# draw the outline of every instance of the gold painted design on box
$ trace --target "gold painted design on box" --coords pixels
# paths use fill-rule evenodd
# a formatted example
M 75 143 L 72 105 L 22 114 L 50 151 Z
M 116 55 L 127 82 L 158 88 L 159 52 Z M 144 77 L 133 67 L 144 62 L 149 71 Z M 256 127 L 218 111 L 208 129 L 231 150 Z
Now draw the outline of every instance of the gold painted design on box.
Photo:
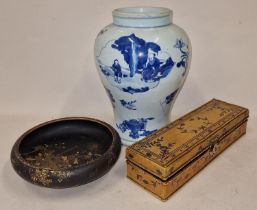
M 127 173 L 128 177 L 163 200 L 165 200 L 192 177 L 204 167 L 227 147 L 243 135 L 246 131 L 247 119 L 249 115 L 249 110 L 245 108 L 214 99 L 189 113 L 153 134 L 127 148 L 126 153 L 128 171 Z
M 164 180 L 168 178 L 186 164 L 197 155 L 207 149 L 209 145 L 214 144 L 218 138 L 226 133 L 230 130 L 237 124 L 241 122 L 248 117 L 248 110 L 244 108 L 221 101 L 214 99 L 172 123 L 140 141 L 127 148 L 126 153 L 127 159 L 139 166 Z
M 237 127 L 234 131 L 229 134 L 216 144 L 214 148 L 211 148 L 193 161 L 186 167 L 178 173 L 168 179 L 168 180 L 164 181 L 144 170 L 139 167 L 133 163 L 127 160 L 127 173 L 128 177 L 147 190 L 151 192 L 160 199 L 164 201 L 168 199 L 170 195 L 171 195 L 187 182 L 191 178 L 222 152 L 225 149 L 244 134 L 245 134 L 246 130 L 246 121 L 243 124 Z M 215 147 L 215 152 L 213 151 Z

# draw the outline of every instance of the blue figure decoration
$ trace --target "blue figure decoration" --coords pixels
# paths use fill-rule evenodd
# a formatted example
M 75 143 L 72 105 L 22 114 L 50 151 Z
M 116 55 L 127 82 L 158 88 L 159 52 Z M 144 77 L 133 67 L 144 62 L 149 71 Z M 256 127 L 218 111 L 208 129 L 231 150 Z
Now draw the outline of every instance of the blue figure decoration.
M 153 54 L 152 57 L 150 53 L 149 60 L 149 61 L 146 67 L 143 71 L 143 79 L 145 82 L 150 81 L 154 82 L 166 77 L 170 72 L 174 64 L 173 60 L 170 58 L 167 59 L 165 63 L 160 62 L 158 58 L 156 58 L 156 54 Z
M 149 90 L 157 87 L 161 79 L 167 77 L 172 70 L 175 64 L 168 52 L 162 52 L 161 47 L 157 44 L 153 42 L 148 42 L 132 33 L 132 34 L 125 36 L 120 37 L 114 41 L 112 40 L 108 41 L 105 47 L 102 48 L 101 52 L 98 57 L 99 66 L 102 72 L 110 82 L 114 86 L 118 88 L 122 91 L 132 94 L 147 92 Z M 111 47 L 112 50 L 118 50 L 122 56 L 119 60 L 114 56 L 112 65 L 107 65 L 101 61 L 102 52 L 107 52 L 103 50 L 108 48 L 107 46 Z M 121 60 L 123 56 L 123 60 Z
M 155 53 L 151 53 L 150 55 L 149 53 L 149 57 L 148 60 L 146 64 L 146 66 L 143 71 L 143 79 L 146 81 L 151 80 L 155 75 L 156 77 L 157 72 L 160 67 L 161 62 L 160 61 L 156 56 L 156 54 Z
M 118 59 L 115 59 L 113 63 L 112 68 L 114 72 L 114 78 L 115 82 L 121 83 L 122 74 L 121 67 L 119 63 Z
M 161 51 L 161 47 L 157 44 L 152 42 L 148 42 L 138 37 L 134 35 L 136 34 L 132 34 L 128 36 L 124 36 L 114 41 L 114 42 L 111 46 L 115 49 L 119 50 L 123 56 L 125 61 L 129 65 L 130 73 L 130 77 L 133 77 L 137 73 L 142 74 L 142 80 L 146 82 L 149 81 L 158 81 L 162 78 L 166 77 L 171 70 L 174 64 L 170 56 L 166 61 L 161 62 L 157 56 L 159 51 Z
M 181 57 L 181 61 L 177 63 L 177 67 L 180 68 L 180 67 L 184 68 L 184 73 L 183 71 L 182 76 L 185 76 L 187 67 L 188 65 L 188 61 L 189 55 L 188 46 L 184 43 L 182 39 L 177 39 L 175 44 L 174 47 L 179 49 L 182 54 Z M 183 48 L 186 48 L 186 50 L 183 50 Z
M 135 107 L 136 100 L 130 101 L 128 101 L 128 102 L 124 100 L 120 100 L 121 104 L 121 105 L 130 110 L 136 110 L 136 105 Z
M 149 131 L 146 130 L 146 126 L 148 121 L 151 120 L 155 119 L 151 117 L 152 118 L 143 118 L 135 119 L 125 120 L 120 124 L 118 125 L 117 123 L 116 125 L 122 132 L 123 133 L 127 131 L 128 129 L 129 133 L 129 136 L 132 138 L 136 139 L 143 136 L 144 137 L 149 135 L 156 131 L 157 129 Z
M 148 51 L 150 49 L 157 53 L 161 50 L 160 46 L 152 42 L 146 42 L 142 39 L 135 36 L 135 34 L 132 34 L 127 36 L 123 36 L 116 40 L 115 41 L 112 45 L 113 48 L 119 50 L 123 56 L 125 61 L 129 66 L 131 73 L 130 71 L 130 76 L 133 77 L 137 70 L 138 69 L 142 69 L 144 68 L 147 61 Z

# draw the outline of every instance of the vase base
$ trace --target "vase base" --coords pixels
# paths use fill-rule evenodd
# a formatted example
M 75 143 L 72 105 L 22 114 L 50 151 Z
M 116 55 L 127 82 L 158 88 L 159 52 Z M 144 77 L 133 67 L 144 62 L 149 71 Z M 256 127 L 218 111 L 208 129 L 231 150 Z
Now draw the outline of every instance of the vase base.
M 122 144 L 125 146 L 129 146 L 138 141 L 133 141 L 122 138 L 121 137 Z

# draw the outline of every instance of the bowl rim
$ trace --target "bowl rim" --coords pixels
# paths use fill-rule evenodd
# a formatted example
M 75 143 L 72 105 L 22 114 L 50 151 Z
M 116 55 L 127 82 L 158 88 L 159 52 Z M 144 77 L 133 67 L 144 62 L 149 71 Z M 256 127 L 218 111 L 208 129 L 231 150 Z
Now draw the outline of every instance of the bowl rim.
M 98 162 L 101 162 L 105 157 L 109 155 L 114 148 L 115 145 L 117 141 L 119 142 L 121 141 L 119 135 L 115 129 L 109 124 L 100 120 L 94 118 L 88 117 L 62 117 L 64 118 L 60 118 L 47 121 L 36 125 L 25 132 L 19 137 L 13 146 L 11 153 L 11 162 L 14 163 L 18 161 L 23 164 L 30 168 L 43 170 L 54 171 L 58 172 L 61 171 L 67 171 L 67 169 L 52 169 L 48 167 L 37 166 L 33 164 L 30 163 L 23 158 L 20 152 L 20 146 L 22 142 L 28 135 L 37 130 L 45 126 L 60 122 L 77 120 L 93 122 L 99 124 L 108 129 L 112 136 L 112 140 L 111 144 L 107 150 L 98 158 L 88 163 L 81 164 L 72 166 L 68 170 L 72 171 L 73 170 L 79 169 L 85 167 L 89 167 L 90 165 L 94 165 Z M 16 159 L 18 160 L 14 160 L 14 156 Z

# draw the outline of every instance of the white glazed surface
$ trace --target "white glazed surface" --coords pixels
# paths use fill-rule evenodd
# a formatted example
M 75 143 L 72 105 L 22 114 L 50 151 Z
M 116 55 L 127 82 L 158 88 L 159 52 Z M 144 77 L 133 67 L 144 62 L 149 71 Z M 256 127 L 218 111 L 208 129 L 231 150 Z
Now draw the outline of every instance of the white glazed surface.
M 113 97 L 112 102 L 114 109 L 114 114 L 116 127 L 122 139 L 123 143 L 128 145 L 133 143 L 144 137 L 143 131 L 136 131 L 133 137 L 133 131 L 126 129 L 122 131 L 119 127 L 125 119 L 127 122 L 132 119 L 146 119 L 153 118 L 155 119 L 145 120 L 145 131 L 153 131 L 167 125 L 169 121 L 169 112 L 175 101 L 176 95 L 168 105 L 164 103 L 165 98 L 172 93 L 177 90 L 176 96 L 179 92 L 187 75 L 189 65 L 187 65 L 186 75 L 183 75 L 185 69 L 175 65 L 181 61 L 181 51 L 177 48 L 175 46 L 178 40 L 182 40 L 185 44 L 184 48 L 189 54 L 187 62 L 190 63 L 191 57 L 191 47 L 189 39 L 184 30 L 174 24 L 167 25 L 162 27 L 144 28 L 120 27 L 111 23 L 99 33 L 95 42 L 95 52 L 96 64 L 101 79 L 104 86 Z M 118 59 L 120 66 L 123 68 L 129 69 L 128 65 L 124 60 L 123 56 L 118 50 L 111 47 L 114 41 L 122 37 L 130 35 L 134 33 L 136 37 L 143 39 L 147 42 L 152 42 L 157 44 L 161 47 L 161 51 L 156 55 L 160 58 L 164 57 L 167 58 L 170 56 L 174 62 L 171 72 L 165 77 L 156 82 L 148 82 L 144 83 L 134 77 L 141 77 L 140 74 L 135 74 L 133 77 L 121 78 L 121 83 L 115 82 L 113 76 L 106 76 L 99 67 L 99 65 L 103 64 L 111 67 L 115 59 Z M 131 93 L 123 91 L 122 88 L 130 86 L 141 88 L 145 85 L 151 87 L 148 91 L 136 93 Z M 119 102 L 122 100 L 135 102 L 135 110 L 127 109 Z M 123 69 L 123 74 L 126 73 Z

